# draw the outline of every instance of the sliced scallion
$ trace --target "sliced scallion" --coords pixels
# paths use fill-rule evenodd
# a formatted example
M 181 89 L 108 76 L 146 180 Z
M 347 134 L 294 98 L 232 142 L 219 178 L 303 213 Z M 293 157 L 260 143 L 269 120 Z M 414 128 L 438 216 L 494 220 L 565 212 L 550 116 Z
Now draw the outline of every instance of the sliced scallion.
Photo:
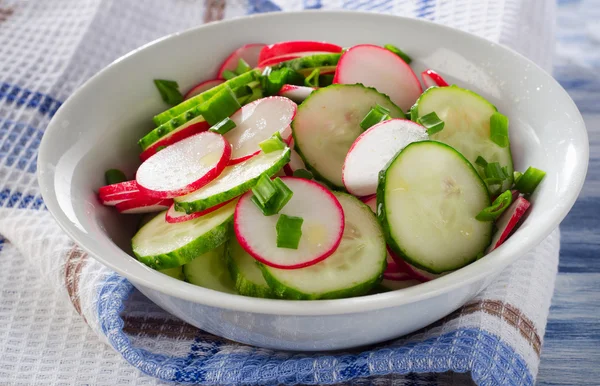
M 182 102 L 183 101 L 183 97 L 179 90 L 177 82 L 169 80 L 155 79 L 154 82 L 163 100 L 168 104 L 174 106 Z
M 533 167 L 529 167 L 518 180 L 515 185 L 515 189 L 524 194 L 532 194 L 543 179 L 546 174 L 544 171 L 537 169 Z
M 512 202 L 513 196 L 511 190 L 507 190 L 501 194 L 493 201 L 491 206 L 484 208 L 481 212 L 477 214 L 476 219 L 480 221 L 494 221 L 509 207 Z
M 253 193 L 252 200 L 261 208 L 268 204 L 277 192 L 277 188 L 273 182 L 267 174 L 262 174 L 259 179 L 255 186 L 251 189 Z
M 105 172 L 105 180 L 107 185 L 110 185 L 120 183 L 126 181 L 127 179 L 125 175 L 121 170 L 115 169 L 110 169 Z
M 315 68 L 304 80 L 304 85 L 308 87 L 319 87 L 319 80 L 320 70 L 319 68 Z
M 258 207 L 265 216 L 270 216 L 278 213 L 289 201 L 293 195 L 293 193 L 282 180 L 278 178 L 271 180 L 267 174 L 262 174 L 257 183 L 252 189 L 253 195 L 251 198 L 252 202 Z
M 225 80 L 229 80 L 234 78 L 238 76 L 234 71 L 226 70 L 224 72 L 223 70 L 222 76 Z
M 475 162 L 478 166 L 485 168 L 488 164 L 488 163 L 483 157 L 479 156 L 478 156 Z
M 423 125 L 427 130 L 427 135 L 432 135 L 443 130 L 445 123 L 439 118 L 435 112 L 432 112 L 423 116 L 422 116 L 417 119 L 417 123 Z
M 490 116 L 490 139 L 500 147 L 505 148 L 509 145 L 508 128 L 509 122 L 507 117 L 499 112 L 496 112 Z
M 232 129 L 236 127 L 236 126 L 235 122 L 228 117 L 227 117 L 210 128 L 209 131 L 215 132 L 215 133 L 223 135 Z
M 305 169 L 298 169 L 294 171 L 293 172 L 293 177 L 308 179 L 310 180 L 313 179 L 313 174 L 309 171 Z
M 235 72 L 236 74 L 240 75 L 249 71 L 251 71 L 252 68 L 251 67 L 244 59 L 240 58 L 237 65 Z
M 377 105 L 371 109 L 363 119 L 360 124 L 360 127 L 364 130 L 366 130 L 374 125 L 383 121 L 391 118 L 389 114 L 389 110 L 379 105 Z
M 279 150 L 284 149 L 286 146 L 279 132 L 276 132 L 273 136 L 259 143 L 259 147 L 261 148 L 264 153 L 268 153 Z
M 277 240 L 277 247 L 282 248 L 297 249 L 302 235 L 302 231 L 301 229 L 303 222 L 303 218 L 281 214 L 276 224 Z
M 242 108 L 234 92 L 229 87 L 225 87 L 211 98 L 200 106 L 199 107 L 201 114 L 208 123 L 213 126 L 230 116 L 240 108 Z

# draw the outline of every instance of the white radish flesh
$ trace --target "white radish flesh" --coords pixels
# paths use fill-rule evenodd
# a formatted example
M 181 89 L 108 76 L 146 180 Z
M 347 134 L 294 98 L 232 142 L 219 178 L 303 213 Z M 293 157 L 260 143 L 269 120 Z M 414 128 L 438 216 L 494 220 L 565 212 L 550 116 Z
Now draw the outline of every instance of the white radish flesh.
M 347 191 L 357 196 L 366 196 L 376 193 L 379 173 L 398 152 L 411 143 L 428 139 L 426 129 L 422 126 L 409 120 L 401 119 L 395 119 L 382 122 L 368 129 L 356 139 L 346 156 L 342 172 L 342 178 Z
M 316 89 L 312 87 L 300 86 L 286 84 L 279 90 L 279 95 L 290 99 L 297 103 L 301 103 Z
M 116 204 L 116 208 L 120 213 L 125 214 L 139 214 L 146 213 L 159 212 L 164 210 L 168 208 L 172 204 L 172 200 L 168 199 L 144 198 L 134 199 L 129 200 Z
M 523 216 L 530 206 L 530 202 L 523 197 L 518 197 L 497 220 L 495 225 L 497 229 L 492 239 L 490 247 L 488 248 L 487 253 L 491 252 L 505 242 L 515 228 L 519 223 Z
M 217 177 L 225 167 L 230 159 L 231 151 L 230 145 L 221 135 L 210 132 L 204 132 L 190 137 L 162 150 L 145 161 L 139 168 L 136 175 L 136 179 L 141 191 L 153 197 L 164 198 L 170 198 L 183 195 L 198 189 L 207 184 Z
M 269 266 L 284 269 L 295 269 L 309 266 L 325 259 L 335 251 L 341 240 L 344 229 L 344 214 L 338 199 L 328 190 L 315 182 L 304 179 L 289 177 L 282 177 L 283 182 L 295 193 L 278 215 L 265 216 L 251 200 L 252 192 L 247 193 L 239 200 L 234 217 L 234 230 L 240 244 L 245 250 L 257 260 Z M 281 214 L 303 218 L 302 235 L 297 249 L 277 248 L 277 239 L 276 224 Z
M 294 102 L 287 98 L 277 96 L 259 99 L 243 107 L 231 116 L 230 118 L 237 126 L 224 135 L 225 139 L 231 144 L 232 152 L 229 164 L 232 165 L 248 159 L 260 153 L 261 149 L 259 145 L 262 141 L 266 140 L 273 136 L 278 131 L 284 140 L 289 140 L 291 133 L 290 125 L 296 113 L 297 106 Z
M 235 71 L 240 59 L 242 59 L 251 67 L 257 67 L 259 60 L 259 56 L 262 50 L 266 46 L 263 44 L 256 43 L 254 44 L 248 44 L 241 47 L 236 50 L 228 57 L 224 61 L 219 69 L 218 74 L 218 79 L 223 79 L 223 72 L 228 70 L 229 71 Z
M 400 57 L 388 50 L 374 45 L 364 44 L 355 46 L 347 50 L 340 58 L 334 78 L 333 83 L 352 84 L 360 83 L 368 87 L 374 87 L 380 92 L 389 96 L 393 102 L 405 111 L 409 110 L 422 93 L 420 82 L 411 68 Z
M 224 80 L 220 79 L 216 79 L 212 80 L 204 81 L 195 86 L 191 89 L 185 94 L 184 99 L 185 100 L 189 99 L 203 92 L 219 85 L 225 82 Z

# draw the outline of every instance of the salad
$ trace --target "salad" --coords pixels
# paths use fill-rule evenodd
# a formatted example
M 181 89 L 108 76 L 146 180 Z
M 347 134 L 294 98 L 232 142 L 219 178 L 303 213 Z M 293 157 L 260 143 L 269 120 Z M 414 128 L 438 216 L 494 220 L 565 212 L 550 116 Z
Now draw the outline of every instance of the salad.
M 326 42 L 290 41 L 268 45 L 251 43 L 236 50 L 222 63 L 215 79 L 202 82 L 182 96 L 176 80 L 154 80 L 162 99 L 172 106 L 154 117 L 155 128 L 139 140 L 141 163 L 133 180 L 115 168 L 106 172 L 106 184 L 97 193 L 102 204 L 115 207 L 122 214 L 145 214 L 131 243 L 137 260 L 174 278 L 218 291 L 265 298 L 326 299 L 350 297 L 418 285 L 470 264 L 500 246 L 513 233 L 531 204 L 528 199 L 546 174 L 531 166 L 523 174 L 513 169 L 507 117 L 483 97 L 458 85 L 449 85 L 440 74 L 430 69 L 422 72 L 420 81 L 411 67 L 411 58 L 395 46 L 362 44 L 347 48 Z

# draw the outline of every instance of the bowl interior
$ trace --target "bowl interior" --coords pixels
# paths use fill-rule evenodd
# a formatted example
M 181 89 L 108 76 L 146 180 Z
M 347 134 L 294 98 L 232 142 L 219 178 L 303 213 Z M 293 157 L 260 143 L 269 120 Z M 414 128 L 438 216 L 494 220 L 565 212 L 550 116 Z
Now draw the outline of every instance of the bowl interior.
M 324 302 L 322 311 L 313 303 L 312 312 L 345 312 L 360 304 L 367 307 L 382 307 L 401 302 L 412 301 L 498 271 L 539 242 L 562 220 L 574 202 L 584 180 L 588 155 L 587 135 L 580 114 L 566 92 L 546 73 L 523 57 L 501 46 L 459 31 L 423 21 L 384 15 L 342 12 L 303 12 L 297 13 L 263 15 L 208 25 L 163 39 L 141 48 L 118 60 L 89 81 L 64 104 L 53 119 L 42 142 L 39 158 L 39 179 L 46 205 L 69 235 L 100 261 L 137 283 L 197 302 L 225 307 L 273 312 L 272 304 L 279 302 L 278 312 L 305 312 L 303 302 L 287 302 L 247 298 L 219 293 L 176 281 L 147 268 L 130 256 L 130 240 L 135 230 L 136 216 L 119 216 L 114 209 L 101 206 L 94 194 L 103 183 L 103 173 L 108 168 L 121 168 L 131 177 L 139 164 L 137 139 L 153 128 L 152 116 L 166 109 L 152 81 L 157 78 L 177 80 L 183 92 L 200 81 L 214 78 L 219 64 L 232 50 L 243 44 L 255 42 L 271 43 L 286 40 L 325 40 L 346 46 L 362 43 L 395 44 L 411 55 L 416 73 L 430 67 L 441 73 L 448 81 L 482 94 L 510 118 L 510 135 L 516 170 L 524 170 L 529 164 L 545 170 L 548 175 L 533 197 L 533 205 L 528 217 L 516 234 L 500 248 L 474 264 L 438 280 L 405 290 L 361 298 Z

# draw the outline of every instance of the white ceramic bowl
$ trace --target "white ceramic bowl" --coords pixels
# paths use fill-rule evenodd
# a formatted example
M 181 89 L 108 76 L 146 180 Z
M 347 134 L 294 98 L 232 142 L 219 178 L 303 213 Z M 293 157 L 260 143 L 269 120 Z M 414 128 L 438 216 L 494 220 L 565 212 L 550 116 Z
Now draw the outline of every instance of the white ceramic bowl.
M 38 164 L 39 181 L 46 205 L 66 232 L 92 256 L 130 280 L 137 288 L 161 307 L 193 325 L 229 339 L 262 347 L 297 350 L 328 350 L 348 348 L 384 341 L 420 329 L 457 309 L 489 284 L 500 271 L 538 244 L 560 223 L 576 200 L 586 173 L 588 158 L 588 141 L 584 123 L 574 103 L 556 81 L 533 63 L 509 49 L 463 32 L 424 21 L 370 13 L 328 12 L 302 12 L 268 14 L 210 24 L 153 42 L 119 59 L 91 79 L 68 99 L 53 118 L 42 141 Z M 132 175 L 138 163 L 137 140 L 152 127 L 151 117 L 165 108 L 151 80 L 157 78 L 176 79 L 184 91 L 200 80 L 212 78 L 220 62 L 231 51 L 243 43 L 299 40 L 326 40 L 345 46 L 361 43 L 396 44 L 412 56 L 417 72 L 429 67 L 439 71 L 450 81 L 481 93 L 509 117 L 512 146 L 516 169 L 522 170 L 531 164 L 548 172 L 547 176 L 534 195 L 532 210 L 518 231 L 500 248 L 469 266 L 431 282 L 403 290 L 349 299 L 318 301 L 294 301 L 257 299 L 217 292 L 172 279 L 137 262 L 130 254 L 130 239 L 134 232 L 132 218 L 118 215 L 114 209 L 101 206 L 94 193 L 103 183 L 103 171 L 117 166 Z

